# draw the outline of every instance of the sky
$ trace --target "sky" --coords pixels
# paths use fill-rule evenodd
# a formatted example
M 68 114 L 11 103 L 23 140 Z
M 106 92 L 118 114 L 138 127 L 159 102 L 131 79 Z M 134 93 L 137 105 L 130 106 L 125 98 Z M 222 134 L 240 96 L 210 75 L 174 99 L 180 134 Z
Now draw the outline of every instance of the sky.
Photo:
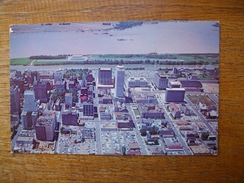
M 51 24 L 14 25 L 10 26 L 10 58 L 18 58 L 27 57 L 35 55 L 48 55 L 71 54 L 146 54 L 154 52 L 159 54 L 170 53 L 219 53 L 219 23 L 212 21 L 154 21 L 152 22 L 132 22 L 126 23 L 122 22 L 102 22 L 80 23 L 72 23 L 64 25 L 57 23 L 49 25 Z

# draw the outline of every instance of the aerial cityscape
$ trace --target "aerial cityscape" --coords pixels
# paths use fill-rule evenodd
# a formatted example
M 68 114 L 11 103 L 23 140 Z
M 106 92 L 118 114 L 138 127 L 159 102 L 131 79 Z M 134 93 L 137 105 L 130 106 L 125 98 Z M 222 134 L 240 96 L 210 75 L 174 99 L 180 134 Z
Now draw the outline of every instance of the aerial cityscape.
M 10 99 L 11 135 L 11 151 L 15 153 L 50 154 L 112 155 L 218 155 L 219 80 L 219 23 L 211 21 L 171 22 L 151 21 L 153 22 L 110 22 L 41 24 L 25 25 L 11 25 L 10 30 Z

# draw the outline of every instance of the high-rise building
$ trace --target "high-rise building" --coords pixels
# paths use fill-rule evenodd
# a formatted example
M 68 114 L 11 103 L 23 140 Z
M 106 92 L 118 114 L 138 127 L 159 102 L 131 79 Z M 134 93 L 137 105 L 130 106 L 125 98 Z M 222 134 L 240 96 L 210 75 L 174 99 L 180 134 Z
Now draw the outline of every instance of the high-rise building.
M 160 74 L 161 73 L 156 73 L 154 77 L 154 82 L 157 87 L 159 90 L 166 89 L 168 86 L 168 80 L 167 76 Z
M 123 66 L 118 66 L 116 67 L 115 82 L 115 96 L 118 97 L 123 97 L 124 95 L 124 83 L 125 75 L 125 71 Z
M 12 81 L 16 86 L 17 84 L 19 88 L 19 92 L 22 93 L 24 92 L 24 79 L 22 78 L 16 78 L 16 77 L 12 79 Z
M 167 102 L 184 102 L 185 93 L 185 89 L 183 88 L 168 88 L 166 89 L 165 100 Z
M 62 81 L 63 77 L 63 76 L 62 72 L 55 72 L 54 75 L 54 82 L 56 83 L 58 81 Z
M 38 112 L 32 112 L 31 116 L 31 120 L 32 120 L 33 127 L 35 127 L 37 119 L 38 119 Z
M 21 115 L 22 125 L 24 129 L 29 130 L 34 128 L 32 121 L 32 115 L 31 117 L 32 112 L 22 111 Z
M 19 115 L 20 109 L 20 100 L 19 91 L 19 87 L 17 86 L 11 86 L 10 89 L 10 97 L 11 107 L 10 105 L 11 109 L 11 114 L 18 113 Z
M 93 103 L 89 103 L 85 102 L 84 104 L 83 102 L 83 116 L 94 116 L 94 107 Z
M 24 102 L 23 111 L 31 112 L 36 111 L 37 111 L 38 107 L 35 99 L 35 95 L 34 91 L 28 90 L 27 89 L 24 93 Z
M 30 73 L 32 82 L 31 84 L 33 84 L 34 81 L 38 81 L 39 83 L 40 79 L 39 72 L 35 71 L 34 71 Z
M 45 111 L 42 116 L 39 116 L 36 123 L 35 127 L 36 133 L 36 137 L 38 140 L 45 141 L 53 141 L 54 139 L 56 123 L 56 113 L 52 111 Z
M 65 105 L 70 106 L 68 107 L 72 107 L 72 99 L 73 101 L 72 93 L 65 93 Z
M 44 103 L 48 102 L 47 89 L 47 83 L 44 81 L 40 82 L 36 82 L 36 80 L 33 85 L 34 93 L 35 91 L 35 96 L 37 100 L 40 100 L 40 102 L 44 102 Z
M 98 84 L 103 85 L 110 85 L 114 84 L 112 82 L 112 68 L 99 68 L 98 73 Z

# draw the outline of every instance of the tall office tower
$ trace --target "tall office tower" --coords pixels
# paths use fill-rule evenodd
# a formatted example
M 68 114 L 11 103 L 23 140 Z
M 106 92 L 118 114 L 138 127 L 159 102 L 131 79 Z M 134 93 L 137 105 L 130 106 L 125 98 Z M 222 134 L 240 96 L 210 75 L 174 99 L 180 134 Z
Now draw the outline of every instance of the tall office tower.
M 73 100 L 72 93 L 65 93 L 65 105 L 70 106 L 68 107 L 72 107 L 72 102 Z
M 38 107 L 35 99 L 35 95 L 34 91 L 28 90 L 24 92 L 24 102 L 23 111 L 32 112 L 37 111 Z
M 11 114 L 18 113 L 19 115 L 20 109 L 20 100 L 19 91 L 19 87 L 17 86 L 11 86 L 10 89 L 10 95 L 11 99 L 10 97 L 11 107 L 10 105 L 11 109 Z
M 33 127 L 35 127 L 37 119 L 38 119 L 38 112 L 32 112 L 31 116 L 31 120 L 32 120 Z
M 124 95 L 124 85 L 125 75 L 125 71 L 123 66 L 118 66 L 116 67 L 115 82 L 115 96 L 118 97 L 123 97 Z
M 39 82 L 40 81 L 40 77 L 39 72 L 35 71 L 34 71 L 30 73 L 32 74 L 31 75 L 32 85 L 34 81 L 38 81 Z
M 38 140 L 45 141 L 53 141 L 54 139 L 56 123 L 56 113 L 52 111 L 45 111 L 42 116 L 39 116 L 36 122 L 35 128 L 36 132 L 36 137 Z
M 31 113 L 33 112 L 22 111 L 21 115 L 22 125 L 25 130 L 28 130 L 33 129 L 34 126 L 33 126 Z
M 89 103 L 85 102 L 84 104 L 83 102 L 83 116 L 94 116 L 94 107 L 93 103 Z
M 39 82 L 34 81 L 33 87 L 35 94 L 36 99 L 39 100 L 41 101 L 39 102 L 43 102 L 47 103 L 48 102 L 47 89 L 47 83 L 45 81 Z
M 110 85 L 114 84 L 112 82 L 112 68 L 99 68 L 98 75 L 98 84 L 103 85 Z
M 22 78 L 16 78 L 16 77 L 12 79 L 12 81 L 16 86 L 17 84 L 19 88 L 19 92 L 22 93 L 24 92 L 24 79 Z
M 154 82 L 157 87 L 159 90 L 166 89 L 168 86 L 168 80 L 167 76 L 160 74 L 161 73 L 156 73 L 154 77 Z
M 56 83 L 58 81 L 62 81 L 63 76 L 62 72 L 55 72 L 54 75 L 54 82 Z

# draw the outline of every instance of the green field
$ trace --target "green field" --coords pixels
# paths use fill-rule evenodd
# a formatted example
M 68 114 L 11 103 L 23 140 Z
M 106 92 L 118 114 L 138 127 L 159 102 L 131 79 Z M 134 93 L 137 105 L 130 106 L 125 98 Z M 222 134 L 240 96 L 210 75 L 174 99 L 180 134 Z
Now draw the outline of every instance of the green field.
M 15 59 L 10 59 L 10 65 L 27 65 L 32 61 L 28 58 L 13 58 Z
M 216 54 L 93 54 L 91 55 L 87 55 L 85 56 L 89 59 L 85 60 L 78 60 L 56 59 L 35 59 L 34 63 L 32 64 L 37 66 L 42 65 L 58 65 L 79 64 L 148 64 L 155 65 L 153 64 L 166 65 L 191 65 L 200 64 L 198 65 L 207 64 L 214 64 L 218 63 L 218 55 Z M 28 65 L 32 60 L 28 58 L 17 58 L 15 59 L 11 59 L 10 62 L 11 65 Z
M 35 60 L 33 63 L 33 65 L 37 66 L 46 65 L 61 65 L 76 64 L 80 64 L 84 61 L 73 61 L 63 60 L 57 59 L 53 59 L 51 60 Z
M 110 54 L 98 55 L 94 54 L 96 55 L 89 55 L 89 60 L 93 60 L 108 61 L 112 62 L 117 60 L 118 61 L 122 61 L 126 62 L 131 61 L 142 61 L 143 63 L 147 61 L 151 61 L 147 63 L 158 63 L 175 62 L 181 62 L 183 61 L 185 63 L 193 62 L 197 64 L 206 63 L 212 63 L 216 62 L 216 59 L 217 55 L 215 54 L 153 54 L 155 55 L 147 54 Z

